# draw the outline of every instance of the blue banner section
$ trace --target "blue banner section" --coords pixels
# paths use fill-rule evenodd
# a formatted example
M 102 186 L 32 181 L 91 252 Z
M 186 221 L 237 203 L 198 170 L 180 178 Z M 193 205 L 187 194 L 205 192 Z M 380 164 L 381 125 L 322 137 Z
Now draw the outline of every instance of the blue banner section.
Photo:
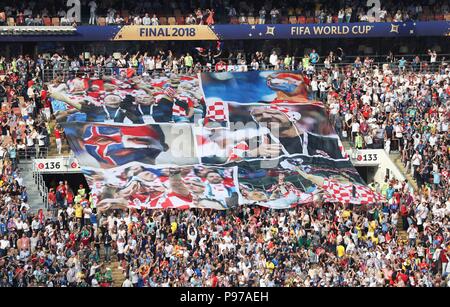
M 74 34 L 66 34 L 56 35 L 50 32 L 46 34 L 50 27 L 40 27 L 31 35 L 11 34 L 5 29 L 0 29 L 0 42 L 53 41 L 108 41 L 119 40 L 124 41 L 147 40 L 225 40 L 280 39 L 339 38 L 360 38 L 393 37 L 440 36 L 450 36 L 450 21 L 428 21 L 426 22 L 413 22 L 347 23 L 317 24 L 294 24 L 234 25 L 189 26 L 185 25 L 171 26 L 79 26 Z M 138 35 L 143 33 L 151 33 L 151 35 Z M 2 30 L 6 32 L 1 34 Z
M 371 37 L 400 37 L 413 36 L 415 33 L 415 27 L 413 23 L 338 23 L 334 24 L 299 24 L 293 25 L 289 24 L 273 25 L 242 25 L 238 27 L 231 25 L 211 26 L 220 39 L 296 39 L 319 38 L 355 38 L 360 37 L 364 38 Z

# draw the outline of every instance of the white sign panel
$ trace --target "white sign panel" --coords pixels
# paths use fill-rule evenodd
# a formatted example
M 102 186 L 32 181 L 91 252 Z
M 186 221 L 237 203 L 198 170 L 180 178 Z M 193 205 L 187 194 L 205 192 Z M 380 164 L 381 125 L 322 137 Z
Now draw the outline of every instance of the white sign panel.
M 63 173 L 72 172 L 77 173 L 81 172 L 81 170 L 78 161 L 74 158 L 54 158 L 50 159 L 35 159 L 33 163 L 34 163 L 34 169 L 39 172 L 48 173 Z
M 368 149 L 366 150 L 354 150 L 354 151 L 350 153 L 351 159 L 352 162 L 354 166 L 376 166 L 380 165 L 381 161 L 380 153 L 379 150 L 372 150 Z

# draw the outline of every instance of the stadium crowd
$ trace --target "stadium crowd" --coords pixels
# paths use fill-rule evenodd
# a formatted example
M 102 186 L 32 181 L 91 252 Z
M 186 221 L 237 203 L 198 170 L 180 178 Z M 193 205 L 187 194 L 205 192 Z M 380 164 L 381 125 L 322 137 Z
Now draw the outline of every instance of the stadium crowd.
M 294 23 L 287 17 L 295 17 L 295 23 L 328 23 L 343 22 L 386 21 L 401 22 L 413 20 L 445 20 L 449 13 L 449 4 L 445 1 L 383 1 L 379 9 L 371 10 L 371 6 L 368 7 L 366 1 L 356 0 L 341 1 L 332 3 L 315 0 L 302 1 L 301 5 L 295 1 L 274 1 L 268 0 L 263 3 L 224 0 L 214 1 L 178 1 L 174 0 L 165 5 L 160 1 L 138 1 L 134 0 L 120 1 L 111 1 L 85 0 L 81 2 L 82 21 L 91 24 L 109 25 L 114 24 L 136 24 L 140 25 L 177 24 L 249 23 Z M 64 1 L 57 3 L 50 1 L 24 1 L 19 4 L 14 1 L 2 1 L 0 8 L 0 22 L 6 24 L 9 18 L 13 18 L 15 25 L 46 25 L 55 24 L 52 19 L 46 22 L 45 18 L 57 18 L 57 25 L 71 25 L 74 21 L 72 17 L 67 15 L 67 10 L 71 7 L 66 7 Z
M 129 69 L 135 74 L 151 74 L 155 71 L 194 72 L 198 69 L 217 69 L 218 51 L 204 51 L 199 54 L 176 57 L 170 52 L 150 56 L 146 54 L 122 55 L 116 59 L 112 56 L 71 57 L 56 54 L 47 59 L 41 55 L 35 59 L 25 56 L 10 59 L 0 58 L 2 117 L 2 173 L 0 197 L 0 286 L 8 287 L 43 286 L 110 286 L 113 282 L 111 265 L 116 264 L 126 277 L 122 286 L 298 286 L 317 287 L 340 286 L 371 286 L 412 287 L 450 286 L 450 236 L 449 229 L 450 203 L 449 168 L 450 143 L 448 136 L 450 82 L 450 67 L 431 50 L 426 58 L 418 57 L 409 62 L 388 56 L 385 64 L 377 65 L 368 57 L 364 59 L 356 58 L 352 64 L 337 65 L 344 56 L 342 50 L 320 58 L 315 50 L 296 60 L 288 55 L 258 53 L 250 56 L 243 54 L 231 55 L 219 70 L 240 64 L 248 69 L 301 69 L 308 77 L 312 98 L 322 100 L 328 107 L 331 120 L 341 136 L 349 138 L 355 148 L 383 148 L 387 151 L 399 151 L 407 168 L 412 171 L 419 187 L 417 191 L 411 191 L 407 183 L 389 177 L 382 183 L 370 183 L 371 187 L 386 196 L 387 202 L 368 206 L 316 203 L 287 210 L 271 210 L 256 206 L 244 206 L 225 211 L 199 210 L 138 211 L 133 209 L 97 212 L 86 188 L 81 186 L 75 192 L 66 181 L 49 191 L 50 213 L 34 213 L 29 207 L 27 194 L 18 163 L 18 151 L 25 145 L 25 149 L 49 145 L 49 135 L 62 136 L 51 119 L 51 110 L 41 72 L 46 67 L 58 72 L 64 69 L 79 73 L 97 67 L 110 67 L 113 74 L 116 69 Z M 247 65 L 246 58 L 259 65 Z

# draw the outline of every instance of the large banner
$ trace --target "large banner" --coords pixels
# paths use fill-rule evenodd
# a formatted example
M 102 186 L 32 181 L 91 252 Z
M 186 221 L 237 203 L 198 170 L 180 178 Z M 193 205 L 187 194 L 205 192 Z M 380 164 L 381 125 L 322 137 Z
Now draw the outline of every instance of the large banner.
M 328 118 L 327 112 L 322 103 L 312 98 L 309 77 L 295 72 L 270 71 L 239 73 L 203 73 L 199 76 L 171 76 L 167 78 L 118 77 L 99 80 L 74 79 L 66 84 L 53 84 L 50 88 L 51 96 L 67 106 L 55 112 L 94 194 L 94 199 L 101 210 L 130 207 L 137 208 L 199 208 L 226 209 L 238 205 L 259 205 L 274 209 L 283 209 L 319 200 L 348 203 L 367 204 L 382 201 L 382 197 L 367 187 L 353 166 Z
M 176 125 L 164 124 L 134 125 L 117 125 L 94 123 L 85 123 L 74 122 L 63 124 L 65 134 L 69 142 L 71 148 L 79 160 L 83 167 L 92 167 L 104 169 L 114 168 L 132 162 L 139 162 L 150 165 L 190 165 L 197 164 L 199 161 L 196 156 L 193 136 L 191 126 L 187 124 L 180 124 Z
M 32 27 L 33 34 L 29 34 L 30 31 L 24 31 L 22 35 L 17 35 L 18 27 L 5 27 L 1 29 L 0 41 L 7 42 L 19 42 L 32 41 L 36 42 L 49 41 L 136 41 L 159 41 L 220 40 L 251 40 L 296 39 L 361 38 L 394 37 L 443 36 L 448 36 L 450 32 L 450 21 L 410 21 L 406 22 L 362 22 L 354 23 L 276 24 L 226 24 L 210 25 L 171 25 L 149 26 L 131 25 L 91 26 L 78 26 L 74 32 L 62 32 L 56 36 L 48 26 Z
M 195 114 L 203 116 L 203 100 L 197 76 L 164 76 L 153 78 L 139 76 L 131 77 L 125 72 L 114 77 L 105 77 L 101 79 L 75 78 L 64 84 L 50 84 L 49 88 L 51 93 L 52 107 L 58 122 L 90 122 L 124 124 L 167 123 L 167 122 L 186 123 L 193 122 Z
M 133 162 L 110 170 L 95 168 L 85 168 L 84 172 L 88 183 L 92 189 L 92 194 L 98 210 L 135 208 L 140 209 L 162 209 L 175 208 L 179 209 L 200 208 L 223 210 L 237 206 L 239 202 L 238 190 L 236 182 L 235 168 L 210 168 L 198 165 L 190 167 L 176 168 L 161 168 L 137 162 Z

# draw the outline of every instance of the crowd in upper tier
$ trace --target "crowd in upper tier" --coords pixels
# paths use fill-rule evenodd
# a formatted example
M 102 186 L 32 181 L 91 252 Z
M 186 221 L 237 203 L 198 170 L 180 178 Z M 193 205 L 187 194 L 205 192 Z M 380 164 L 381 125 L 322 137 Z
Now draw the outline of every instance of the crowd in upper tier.
M 276 1 L 268 0 L 263 2 L 249 1 L 214 0 L 186 1 L 173 0 L 168 2 L 158 1 L 141 1 L 131 0 L 123 1 L 111 0 L 107 1 L 89 0 L 80 1 L 80 18 L 78 22 L 69 11 L 73 5 L 66 7 L 64 1 L 32 1 L 1 1 L 0 6 L 0 23 L 11 25 L 63 25 L 84 24 L 101 25 L 126 24 L 149 25 L 180 24 L 257 24 L 302 23 L 370 22 L 379 21 L 396 22 L 438 20 L 450 20 L 448 1 L 435 0 L 421 1 L 395 1 L 391 0 L 373 4 L 368 6 L 365 0 L 349 0 L 333 2 L 317 0 L 310 0 L 299 2 L 291 0 Z

